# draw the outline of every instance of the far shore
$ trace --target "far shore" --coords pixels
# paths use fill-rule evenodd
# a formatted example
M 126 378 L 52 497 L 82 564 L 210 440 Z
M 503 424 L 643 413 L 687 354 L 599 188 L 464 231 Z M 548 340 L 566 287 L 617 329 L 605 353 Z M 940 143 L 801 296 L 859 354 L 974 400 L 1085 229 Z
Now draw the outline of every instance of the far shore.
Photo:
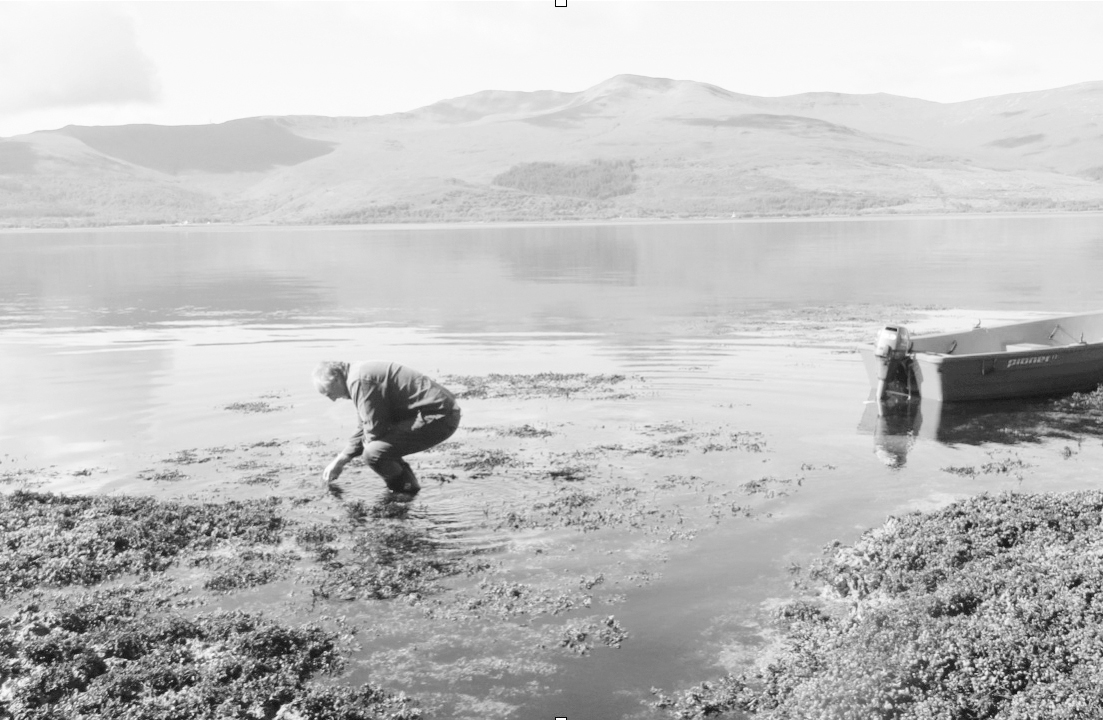
M 437 230 L 477 228 L 578 227 L 731 224 L 736 225 L 770 223 L 898 221 L 925 219 L 930 220 L 965 220 L 999 218 L 1103 217 L 1103 210 L 1079 211 L 936 213 L 887 213 L 879 214 L 739 217 L 637 218 L 507 221 L 466 221 L 422 223 L 316 224 L 219 223 L 170 223 L 127 225 L 102 225 L 51 227 L 0 227 L 0 234 L 54 233 L 99 231 L 210 230 L 242 232 L 250 231 L 355 230 Z

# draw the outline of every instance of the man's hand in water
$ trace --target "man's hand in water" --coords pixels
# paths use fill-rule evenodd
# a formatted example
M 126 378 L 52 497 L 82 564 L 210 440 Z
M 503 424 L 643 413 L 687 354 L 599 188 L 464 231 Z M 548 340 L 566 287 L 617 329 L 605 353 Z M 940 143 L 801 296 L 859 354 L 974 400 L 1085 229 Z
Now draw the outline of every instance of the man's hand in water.
M 337 455 L 323 471 L 322 476 L 323 482 L 327 485 L 338 478 L 350 459 L 343 455 Z

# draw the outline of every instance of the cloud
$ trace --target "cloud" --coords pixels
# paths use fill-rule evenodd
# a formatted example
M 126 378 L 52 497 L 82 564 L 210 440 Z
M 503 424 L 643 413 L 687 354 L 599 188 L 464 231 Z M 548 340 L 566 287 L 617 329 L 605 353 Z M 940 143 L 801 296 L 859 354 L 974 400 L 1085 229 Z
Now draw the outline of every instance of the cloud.
M 984 77 L 998 78 L 1028 75 L 1036 69 L 1036 64 L 1031 54 L 1009 43 L 992 39 L 965 38 L 959 41 L 956 46 L 949 48 L 940 59 L 940 63 L 935 66 L 935 72 L 941 76 Z
M 160 89 L 155 66 L 138 45 L 134 26 L 129 18 L 99 4 L 55 3 L 0 3 L 0 113 L 20 113 L 48 109 L 152 102 L 158 100 Z

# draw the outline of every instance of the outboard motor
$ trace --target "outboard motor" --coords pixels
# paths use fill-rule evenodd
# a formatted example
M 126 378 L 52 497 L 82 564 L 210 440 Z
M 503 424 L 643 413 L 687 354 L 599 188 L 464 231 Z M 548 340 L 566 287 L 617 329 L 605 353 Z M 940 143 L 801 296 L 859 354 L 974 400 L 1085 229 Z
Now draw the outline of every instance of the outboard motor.
M 909 398 L 911 394 L 911 378 L 907 360 L 911 345 L 910 333 L 904 326 L 885 326 L 879 333 L 875 345 L 874 355 L 881 360 L 876 396 L 879 401 L 884 397 L 886 382 L 902 373 L 906 380 Z

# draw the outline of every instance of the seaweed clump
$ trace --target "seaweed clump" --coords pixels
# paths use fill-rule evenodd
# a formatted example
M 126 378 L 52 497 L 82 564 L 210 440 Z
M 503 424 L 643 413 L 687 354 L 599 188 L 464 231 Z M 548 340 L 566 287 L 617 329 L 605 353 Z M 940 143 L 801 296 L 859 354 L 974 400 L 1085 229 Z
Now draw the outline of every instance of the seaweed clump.
M 508 512 L 502 521 L 502 526 L 515 530 L 526 528 L 555 527 L 574 527 L 584 531 L 596 531 L 618 524 L 623 524 L 624 518 L 611 511 L 596 507 L 598 499 L 595 495 L 580 491 L 560 491 L 548 500 L 543 500 L 533 503 L 530 510 L 519 509 Z
M 278 544 L 285 521 L 277 512 L 278 499 L 220 504 L 192 505 L 138 497 L 74 496 L 18 491 L 0 498 L 0 599 L 22 590 L 46 586 L 89 585 L 129 573 L 147 573 L 167 570 L 184 551 L 206 550 L 223 541 L 238 540 L 267 544 Z
M 463 390 L 458 393 L 461 397 L 469 399 L 502 398 L 526 398 L 582 396 L 591 399 L 623 399 L 632 396 L 628 392 L 618 391 L 617 387 L 626 381 L 626 376 L 618 375 L 543 372 L 535 374 L 490 374 L 486 376 L 447 376 L 443 379 L 447 384 L 463 386 Z
M 810 578 L 822 582 L 831 599 L 799 600 L 780 608 L 777 618 L 782 638 L 774 662 L 753 678 L 730 678 L 715 686 L 703 705 L 668 700 L 664 706 L 681 717 L 702 717 L 734 709 L 765 718 L 889 718 L 903 720 L 937 718 L 1078 718 L 1103 716 L 1103 661 L 1098 650 L 1103 639 L 1103 491 L 1059 494 L 979 496 L 936 511 L 893 518 L 849 547 L 835 545 L 810 570 Z
M 249 401 L 247 402 L 235 402 L 224 406 L 225 410 L 250 414 L 276 412 L 287 408 L 275 406 L 265 401 Z
M 213 565 L 213 574 L 203 582 L 203 588 L 217 592 L 224 592 L 261 586 L 286 576 L 295 562 L 301 558 L 294 552 L 275 552 L 263 550 L 259 551 L 248 548 L 240 549 L 231 557 L 208 556 L 197 558 L 191 562 L 195 565 Z
M 333 674 L 341 669 L 340 636 L 313 625 L 291 627 L 240 611 L 187 616 L 170 608 L 167 597 L 149 597 L 150 590 L 129 588 L 94 592 L 67 598 L 35 598 L 0 623 L 0 654 L 5 662 L 0 677 L 0 718 L 35 720 L 74 717 L 211 720 L 222 719 L 324 718 L 328 720 L 416 720 L 422 713 L 408 698 L 365 685 L 355 688 L 310 683 L 317 674 Z
M 664 710 L 679 720 L 696 720 L 723 715 L 729 711 L 752 706 L 748 699 L 748 689 L 742 679 L 730 673 L 716 681 L 706 681 L 674 695 L 668 695 L 657 688 L 652 688 L 651 693 L 657 698 L 651 705 L 656 708 Z
M 597 620 L 584 620 L 569 624 L 558 633 L 558 646 L 580 655 L 589 655 L 597 642 L 618 650 L 628 634 L 613 615 Z
M 326 573 L 321 585 L 314 590 L 316 597 L 327 598 L 335 596 L 344 599 L 361 598 L 379 600 L 402 598 L 415 603 L 439 590 L 442 579 L 463 573 L 477 571 L 477 567 L 467 560 L 448 552 L 424 533 L 400 523 L 382 523 L 353 529 L 352 551 L 338 560 L 331 554 L 322 559 Z

